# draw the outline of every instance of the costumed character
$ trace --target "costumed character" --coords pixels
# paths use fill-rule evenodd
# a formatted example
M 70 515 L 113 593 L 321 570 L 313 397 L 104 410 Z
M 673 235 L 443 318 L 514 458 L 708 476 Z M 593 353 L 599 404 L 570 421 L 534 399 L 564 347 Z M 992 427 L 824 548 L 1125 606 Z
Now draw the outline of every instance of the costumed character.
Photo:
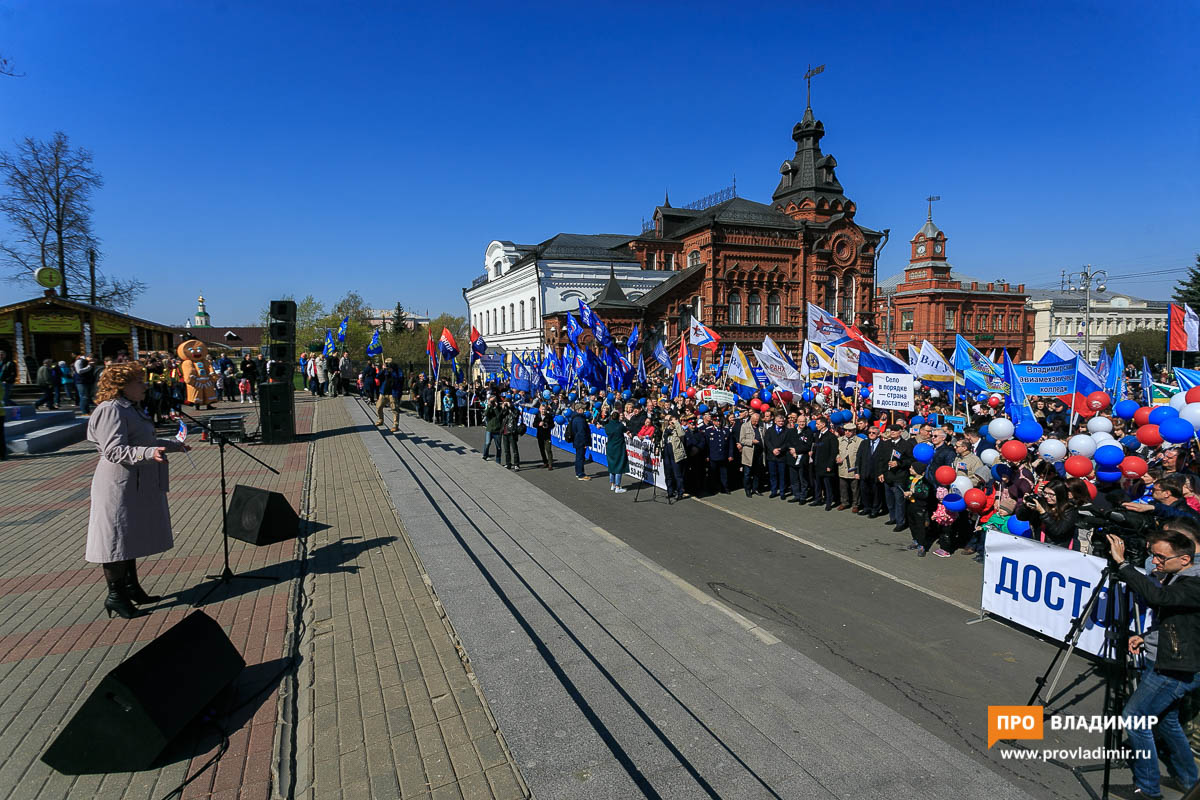
M 211 409 L 218 398 L 217 385 L 212 364 L 209 360 L 207 348 L 203 342 L 193 339 L 186 341 L 179 345 L 177 352 L 181 360 L 181 371 L 183 380 L 187 387 L 187 402 L 198 409 L 202 404 Z

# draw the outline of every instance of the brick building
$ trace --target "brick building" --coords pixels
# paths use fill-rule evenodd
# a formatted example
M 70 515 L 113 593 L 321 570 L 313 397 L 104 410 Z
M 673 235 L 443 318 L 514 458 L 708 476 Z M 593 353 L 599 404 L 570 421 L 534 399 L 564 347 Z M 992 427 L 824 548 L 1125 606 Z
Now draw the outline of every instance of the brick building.
M 912 239 L 910 261 L 903 273 L 881 281 L 878 314 L 881 341 L 890 349 L 903 355 L 908 344 L 920 345 L 926 339 L 949 357 L 959 333 L 985 353 L 1006 348 L 1014 361 L 1032 359 L 1032 317 L 1025 307 L 1028 297 L 1023 284 L 1014 286 L 1002 281 L 985 281 L 955 272 L 947 258 L 945 234 L 933 223 L 931 209 L 926 222 Z
M 718 333 L 724 343 L 757 347 L 766 333 L 797 356 L 807 324 L 806 303 L 810 300 L 870 333 L 873 329 L 874 258 L 887 234 L 864 227 L 855 222 L 856 204 L 846 196 L 835 174 L 836 160 L 820 151 L 824 128 L 809 106 L 791 133 L 797 150 L 780 168 L 781 178 L 769 205 L 733 196 L 707 207 L 674 208 L 667 199 L 654 210 L 653 227 L 627 244 L 645 270 L 668 270 L 675 273 L 636 301 L 645 309 L 643 342 L 660 335 L 668 345 L 677 340 L 693 314 Z

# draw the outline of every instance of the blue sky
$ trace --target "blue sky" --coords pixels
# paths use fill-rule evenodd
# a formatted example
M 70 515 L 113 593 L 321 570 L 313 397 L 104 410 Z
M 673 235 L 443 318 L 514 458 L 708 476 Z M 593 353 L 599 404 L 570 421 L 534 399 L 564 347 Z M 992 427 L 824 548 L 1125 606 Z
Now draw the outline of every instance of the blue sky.
M 883 276 L 901 269 L 931 193 L 943 196 L 934 210 L 955 268 L 973 275 L 1056 288 L 1060 271 L 1089 263 L 1121 276 L 1114 289 L 1165 298 L 1174 286 L 1171 276 L 1136 277 L 1139 272 L 1191 265 L 1200 246 L 1200 122 L 1196 96 L 1200 12 L 1194 3 L 918 3 L 440 4 L 142 0 L 0 0 L 0 49 L 26 77 L 0 80 L 0 146 L 62 130 L 91 151 L 106 183 L 93 204 L 107 271 L 151 284 L 134 313 L 165 322 L 180 322 L 203 290 L 216 325 L 250 323 L 267 300 L 285 292 L 333 301 L 352 288 L 376 306 L 465 313 L 460 289 L 483 270 L 483 251 L 493 238 L 535 243 L 562 231 L 637 233 L 667 188 L 678 205 L 727 186 L 736 173 L 739 195 L 768 203 L 805 102 L 802 75 L 808 63 L 828 65 L 814 82 L 813 105 L 861 224 L 894 231 L 880 264 Z M 0 303 L 33 294 L 0 282 Z

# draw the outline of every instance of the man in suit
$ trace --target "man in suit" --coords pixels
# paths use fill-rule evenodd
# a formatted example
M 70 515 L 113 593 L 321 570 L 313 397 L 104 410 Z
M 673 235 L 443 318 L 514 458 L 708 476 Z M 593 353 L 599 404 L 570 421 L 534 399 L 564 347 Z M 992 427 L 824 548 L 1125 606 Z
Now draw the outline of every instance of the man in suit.
M 914 439 L 901 437 L 905 426 L 898 424 L 891 424 L 887 430 L 887 438 L 885 444 L 886 470 L 884 474 L 885 500 L 889 518 L 889 523 L 895 526 L 894 531 L 899 532 L 907 529 L 905 492 L 909 482 L 909 467 L 913 462 L 912 453 L 915 443 Z
M 819 417 L 815 420 L 817 436 L 812 448 L 811 456 L 814 479 L 814 498 L 812 505 L 824 504 L 826 512 L 832 509 L 834 500 L 834 484 L 837 472 L 837 463 L 838 447 L 837 438 L 830 429 L 827 418 Z
M 884 455 L 878 428 L 870 425 L 866 430 L 866 439 L 859 444 L 856 460 L 856 464 L 860 478 L 860 494 L 859 515 L 867 515 L 873 519 L 881 515 L 882 511 L 883 484 L 878 480 L 886 468 L 886 460 L 881 460 Z
M 769 498 L 779 497 L 782 499 L 787 477 L 787 466 L 790 434 L 785 425 L 785 418 L 783 412 L 776 412 L 773 425 L 766 426 L 763 432 L 763 444 L 768 473 L 770 493 Z

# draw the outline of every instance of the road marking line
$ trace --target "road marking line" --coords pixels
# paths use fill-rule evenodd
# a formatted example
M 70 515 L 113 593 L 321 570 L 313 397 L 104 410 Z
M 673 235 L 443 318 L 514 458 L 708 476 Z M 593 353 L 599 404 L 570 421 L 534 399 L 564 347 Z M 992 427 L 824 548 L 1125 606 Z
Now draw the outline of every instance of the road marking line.
M 702 604 L 713 607 L 730 617 L 740 626 L 767 645 L 778 644 L 781 640 L 722 602 L 710 596 L 697 587 L 649 559 L 610 532 L 601 527 L 593 525 L 592 530 L 621 548 L 628 549 L 636 560 L 677 587 Z
M 780 529 L 738 512 L 718 505 L 702 498 L 693 498 L 698 502 L 824 553 L 847 562 L 931 597 L 942 601 L 976 616 L 981 612 L 979 608 L 969 606 L 956 600 L 904 579 L 854 558 L 784 530 Z

